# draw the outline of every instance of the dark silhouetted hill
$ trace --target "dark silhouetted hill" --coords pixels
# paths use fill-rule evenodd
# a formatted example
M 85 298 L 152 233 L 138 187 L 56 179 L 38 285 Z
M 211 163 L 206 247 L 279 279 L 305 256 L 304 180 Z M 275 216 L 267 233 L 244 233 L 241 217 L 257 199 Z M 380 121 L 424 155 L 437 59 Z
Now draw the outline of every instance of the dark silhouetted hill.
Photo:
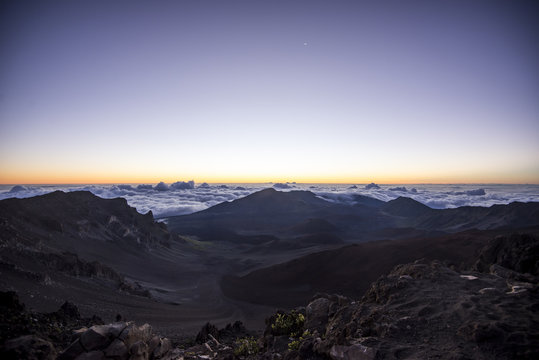
M 106 199 L 98 197 L 87 191 L 64 192 L 56 191 L 45 195 L 22 199 L 13 198 L 0 201 L 0 229 L 2 243 L 14 241 L 33 247 L 39 242 L 40 246 L 54 250 L 71 251 L 83 254 L 87 246 L 91 252 L 99 251 L 95 247 L 103 243 L 111 243 L 122 244 L 127 247 L 148 249 L 161 246 L 170 246 L 170 241 L 181 241 L 179 237 L 169 232 L 164 224 L 155 221 L 151 212 L 144 215 L 137 212 L 135 208 L 129 206 L 124 198 Z
M 421 203 L 410 198 L 404 197 L 398 197 L 397 199 L 391 200 L 384 204 L 381 208 L 386 212 L 393 215 L 407 217 L 416 217 L 431 213 L 433 212 L 433 209 Z
M 521 228 L 539 225 L 539 203 L 514 203 L 507 205 L 496 205 L 489 207 L 464 207 L 453 209 L 433 209 L 411 198 L 402 197 L 386 202 L 357 194 L 349 204 L 325 201 L 309 191 L 300 191 L 280 192 L 270 188 L 255 193 L 235 201 L 222 203 L 200 212 L 188 215 L 172 217 L 168 219 L 169 228 L 180 234 L 197 236 L 201 240 L 219 241 L 218 240 L 249 242 L 247 236 L 270 235 L 278 239 L 289 238 L 296 234 L 335 233 L 345 241 L 354 242 L 384 239 L 402 238 L 404 233 L 415 233 L 424 236 L 445 233 L 453 233 L 473 229 Z

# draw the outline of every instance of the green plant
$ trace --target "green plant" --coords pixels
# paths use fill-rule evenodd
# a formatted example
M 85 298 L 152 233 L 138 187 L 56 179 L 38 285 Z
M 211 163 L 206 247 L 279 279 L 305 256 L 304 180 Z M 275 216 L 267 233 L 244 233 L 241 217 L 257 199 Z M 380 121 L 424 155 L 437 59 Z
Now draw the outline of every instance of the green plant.
M 235 345 L 234 354 L 237 356 L 243 356 L 254 355 L 258 353 L 258 345 L 256 339 L 253 337 L 247 337 L 236 340 Z
M 296 340 L 292 340 L 288 345 L 288 350 L 292 351 L 297 350 L 299 350 L 300 343 L 301 343 L 300 339 L 294 339 Z
M 288 344 L 288 348 L 290 351 L 299 350 L 299 348 L 302 342 L 308 338 L 311 337 L 311 332 L 310 334 L 309 330 L 305 330 L 301 336 L 297 339 L 294 339 Z
M 271 325 L 272 331 L 275 335 L 285 335 L 293 337 L 299 337 L 301 333 L 302 335 L 305 319 L 304 315 L 294 310 L 289 313 L 278 313 L 274 321 Z

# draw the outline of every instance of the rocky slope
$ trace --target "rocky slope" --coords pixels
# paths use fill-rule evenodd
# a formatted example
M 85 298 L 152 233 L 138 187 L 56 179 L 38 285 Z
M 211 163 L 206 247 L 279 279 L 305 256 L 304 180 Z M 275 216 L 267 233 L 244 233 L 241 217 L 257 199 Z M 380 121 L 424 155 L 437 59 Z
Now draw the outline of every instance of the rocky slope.
M 19 246 L 38 247 L 51 250 L 67 250 L 71 247 L 79 252 L 85 250 L 91 251 L 92 247 L 108 242 L 136 246 L 147 249 L 159 246 L 170 246 L 171 241 L 180 241 L 177 236 L 169 232 L 164 224 L 155 222 L 151 212 L 143 215 L 128 205 L 124 198 L 102 199 L 86 191 L 66 192 L 56 191 L 45 195 L 22 199 L 13 198 L 0 201 L 0 238 L 1 244 L 8 244 L 16 242 Z
M 50 326 L 37 325 L 68 316 L 79 326 L 81 321 L 71 305 L 65 305 L 60 312 L 46 316 L 22 315 L 30 324 L 26 332 L 12 331 L 9 318 L 3 320 L 2 339 L 9 338 L 7 332 L 14 336 L 30 333 L 4 342 L 0 351 L 3 358 L 53 359 L 57 353 L 59 359 L 300 359 L 442 359 L 536 359 L 539 355 L 539 238 L 532 235 L 516 234 L 512 236 L 499 236 L 486 243 L 467 271 L 438 261 L 418 261 L 394 267 L 392 271 L 375 281 L 361 299 L 357 300 L 339 295 L 318 294 L 306 307 L 287 312 L 280 311 L 266 320 L 266 331 L 258 338 L 247 332 L 239 322 L 220 330 L 209 324 L 202 329 L 192 344 L 174 345 L 167 339 L 153 334 L 150 325 L 139 326 L 122 322 L 79 329 L 69 333 L 73 326 L 62 327 L 64 336 L 54 336 Z M 21 312 L 21 307 L 13 296 L 2 295 L 2 306 L 9 308 L 11 312 Z M 70 342 L 65 341 L 67 333 L 72 334 Z
M 128 205 L 125 199 L 102 199 L 89 192 L 80 191 L 66 193 L 58 191 L 41 196 L 23 199 L 7 199 L 0 202 L 0 268 L 4 279 L 22 277 L 47 285 L 52 284 L 55 273 L 78 278 L 95 279 L 105 286 L 138 295 L 149 296 L 149 292 L 133 281 L 129 281 L 113 267 L 123 253 L 135 253 L 143 256 L 150 251 L 161 248 L 170 248 L 172 244 L 184 242 L 181 238 L 167 230 L 166 226 L 155 221 L 151 212 L 143 215 Z
M 520 236 L 512 231 L 481 231 L 475 230 L 455 234 L 426 238 L 421 236 L 412 238 L 387 241 L 374 241 L 355 244 L 332 250 L 317 252 L 286 262 L 254 271 L 242 276 L 227 276 L 222 279 L 221 284 L 224 294 L 235 299 L 255 303 L 290 308 L 306 302 L 317 292 L 336 293 L 355 298 L 362 296 L 372 283 L 380 276 L 389 272 L 396 265 L 412 262 L 418 259 L 433 260 L 440 260 L 456 269 L 470 269 L 479 255 L 482 248 L 494 237 L 504 238 L 510 236 L 516 241 Z M 535 229 L 523 230 L 523 233 L 538 235 L 539 230 Z
M 165 224 L 156 222 L 151 213 L 141 214 L 127 204 L 124 199 L 102 199 L 88 192 L 56 192 L 45 195 L 24 199 L 8 199 L 0 201 L 0 291 L 16 291 L 29 308 L 48 313 L 57 308 L 66 300 L 77 304 L 82 313 L 88 315 L 96 314 L 110 322 L 118 312 L 137 322 L 142 318 L 171 336 L 180 337 L 197 329 L 209 319 L 224 319 L 228 316 L 242 317 L 230 305 L 221 301 L 216 278 L 221 274 L 207 271 L 206 258 L 197 250 L 189 247 L 185 240 L 168 230 Z M 184 319 L 179 327 L 176 319 Z

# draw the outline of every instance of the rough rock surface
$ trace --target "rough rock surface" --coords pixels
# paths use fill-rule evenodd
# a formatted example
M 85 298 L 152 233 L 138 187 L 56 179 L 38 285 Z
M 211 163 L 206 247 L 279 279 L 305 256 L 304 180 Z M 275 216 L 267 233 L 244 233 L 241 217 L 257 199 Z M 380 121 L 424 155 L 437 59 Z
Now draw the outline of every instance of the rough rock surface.
M 26 335 L 7 341 L 4 346 L 2 357 L 5 359 L 17 359 L 40 360 L 52 360 L 56 358 L 56 351 L 53 345 L 48 341 L 42 339 L 34 335 Z
M 97 325 L 78 333 L 79 337 L 57 357 L 60 360 L 83 359 L 122 359 L 137 360 L 160 359 L 170 358 L 172 348 L 171 343 L 168 339 L 153 335 L 151 326 L 147 324 L 137 326 L 133 323 L 118 322 L 106 325 Z
M 414 358 L 467 359 L 531 359 L 539 357 L 539 300 L 537 280 L 530 282 L 518 282 L 497 275 L 476 272 L 458 273 L 437 262 L 425 263 L 417 262 L 396 267 L 388 276 L 380 278 L 360 301 L 337 306 L 336 312 L 329 310 L 331 306 L 318 307 L 320 299 L 313 301 L 307 308 L 316 308 L 317 312 L 307 311 L 306 327 L 312 331 L 312 338 L 304 341 L 310 351 L 321 358 L 344 359 L 391 359 Z M 322 333 L 318 323 L 312 320 L 328 318 Z M 326 296 L 332 305 L 336 303 L 332 296 Z M 295 358 L 304 358 L 300 354 Z
M 266 332 L 257 339 L 238 322 L 221 330 L 208 323 L 201 330 L 192 344 L 177 348 L 167 339 L 154 334 L 150 325 L 137 326 L 133 323 L 89 324 L 77 329 L 72 325 L 82 323 L 76 307 L 68 302 L 56 313 L 41 315 L 26 312 L 13 293 L 0 293 L 3 320 L 0 356 L 4 358 L 53 359 L 58 352 L 58 359 L 122 359 L 126 360 L 177 359 L 187 360 L 276 359 L 290 360 L 309 359 L 317 360 L 432 359 L 539 359 L 539 283 L 537 273 L 539 239 L 533 236 L 517 235 L 494 239 L 484 247 L 471 271 L 457 270 L 438 261 L 418 261 L 396 266 L 388 275 L 380 277 L 358 301 L 338 295 L 318 294 L 306 307 L 287 312 L 280 311 L 266 320 Z M 41 323 L 51 323 L 55 319 L 66 324 L 58 331 L 63 335 L 54 337 L 54 331 Z M 68 337 L 70 345 L 66 348 L 59 345 Z
M 474 267 L 475 270 L 480 271 L 487 272 L 493 264 L 498 265 L 521 274 L 529 274 L 535 276 L 539 276 L 539 262 L 537 255 L 539 252 L 539 241 L 531 235 L 527 234 L 514 234 L 510 236 L 498 236 L 491 240 L 482 250 Z
M 97 317 L 87 318 L 82 318 L 76 306 L 66 301 L 57 312 L 43 314 L 31 312 L 26 310 L 24 305 L 20 303 L 17 294 L 13 292 L 0 292 L 0 346 L 8 340 L 31 335 L 42 340 L 50 343 L 56 349 L 65 347 L 71 342 L 73 331 L 81 328 L 103 323 L 101 319 Z
M 129 206 L 124 198 L 106 199 L 100 198 L 87 191 L 77 191 L 69 192 L 55 191 L 44 195 L 21 199 L 13 198 L 2 200 L 0 204 L 0 230 L 2 243 L 18 242 L 28 246 L 35 247 L 35 240 L 41 234 L 54 234 L 57 241 L 65 243 L 73 239 L 83 239 L 88 242 L 104 239 L 115 242 L 126 242 L 133 246 L 148 248 L 159 246 L 170 246 L 171 241 L 180 241 L 178 236 L 169 232 L 164 224 L 155 222 L 151 211 L 144 215 L 137 212 L 135 208 Z M 54 248 L 57 244 L 52 243 L 46 245 Z
M 383 276 L 375 282 L 359 302 L 334 295 L 319 295 L 306 306 L 305 332 L 302 337 L 288 339 L 288 350 L 284 352 L 275 345 L 282 339 L 276 336 L 272 339 L 265 339 L 265 347 L 261 350 L 263 358 L 308 359 L 431 359 L 534 359 L 539 357 L 539 290 L 537 272 L 539 261 L 539 241 L 536 237 L 519 234 L 507 237 L 497 237 L 485 246 L 472 270 L 458 272 L 437 261 L 422 261 L 396 266 L 387 276 Z

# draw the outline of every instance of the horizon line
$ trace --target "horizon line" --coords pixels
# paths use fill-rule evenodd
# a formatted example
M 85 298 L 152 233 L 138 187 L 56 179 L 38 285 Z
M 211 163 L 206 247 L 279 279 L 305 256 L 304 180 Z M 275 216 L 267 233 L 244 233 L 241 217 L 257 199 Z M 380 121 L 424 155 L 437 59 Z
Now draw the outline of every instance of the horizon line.
M 374 181 L 368 182 L 307 182 L 285 181 L 275 181 L 255 182 L 249 181 L 227 182 L 209 182 L 205 181 L 197 182 L 193 180 L 178 180 L 178 182 L 184 181 L 182 182 L 194 181 L 196 185 L 205 183 L 209 184 L 248 184 L 253 185 L 258 184 L 262 185 L 267 184 L 312 185 L 367 185 L 374 182 L 377 185 L 539 185 L 539 182 L 535 183 L 523 182 L 524 183 L 510 182 L 378 182 Z M 0 183 L 0 186 L 31 186 L 46 185 L 51 186 L 55 185 L 59 186 L 78 185 L 123 185 L 158 184 L 162 182 L 166 184 L 171 184 L 175 182 L 159 181 L 157 182 L 73 182 L 59 183 L 53 182 L 31 183 Z

